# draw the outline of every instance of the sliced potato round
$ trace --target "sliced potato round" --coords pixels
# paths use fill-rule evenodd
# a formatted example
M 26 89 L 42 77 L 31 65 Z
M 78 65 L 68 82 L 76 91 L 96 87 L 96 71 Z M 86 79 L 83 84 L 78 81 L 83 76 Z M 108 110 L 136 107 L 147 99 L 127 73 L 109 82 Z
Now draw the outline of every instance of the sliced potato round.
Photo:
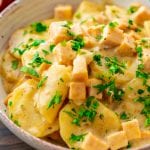
M 69 85 L 68 86 L 70 80 L 71 72 L 70 68 L 65 66 L 61 65 L 54 64 L 46 71 L 44 75 L 48 78 L 47 79 L 42 87 L 41 86 L 35 95 L 34 100 L 35 100 L 35 104 L 40 113 L 42 114 L 49 123 L 51 123 L 55 120 L 62 105 L 67 95 L 68 91 Z
M 47 135 L 53 132 L 58 130 L 58 124 L 56 121 L 55 123 L 50 125 L 46 120 L 38 111 L 34 106 L 34 104 L 33 97 L 37 89 L 37 82 L 31 79 L 29 79 L 19 86 L 9 95 L 8 100 L 8 112 L 9 116 L 15 124 L 22 127 L 23 129 L 27 131 L 33 135 L 38 137 L 42 137 Z
M 79 107 L 73 103 L 72 102 L 68 104 L 61 110 L 59 118 L 60 128 L 60 132 L 61 136 L 70 148 L 74 147 L 75 148 L 80 148 L 81 141 L 72 142 L 70 139 L 71 135 L 73 134 L 77 135 L 86 134 L 89 132 L 91 132 L 95 135 L 100 138 L 104 138 L 105 135 L 115 131 L 119 130 L 121 126 L 120 127 L 120 122 L 116 114 L 110 110 L 105 106 L 101 103 L 97 101 L 98 102 L 98 106 L 96 112 L 97 113 L 94 120 L 90 122 L 85 122 L 86 118 L 83 119 L 80 125 L 73 124 L 73 117 L 72 113 L 77 112 L 75 113 L 81 112 L 78 110 L 82 107 L 85 108 L 85 106 L 84 105 Z

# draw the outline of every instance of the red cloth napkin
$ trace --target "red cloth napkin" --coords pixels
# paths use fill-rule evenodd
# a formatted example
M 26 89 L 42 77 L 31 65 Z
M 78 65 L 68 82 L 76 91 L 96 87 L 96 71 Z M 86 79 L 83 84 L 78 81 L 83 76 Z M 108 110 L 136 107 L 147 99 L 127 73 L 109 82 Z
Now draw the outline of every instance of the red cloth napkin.
M 0 0 L 0 12 L 6 7 L 13 1 L 15 0 Z

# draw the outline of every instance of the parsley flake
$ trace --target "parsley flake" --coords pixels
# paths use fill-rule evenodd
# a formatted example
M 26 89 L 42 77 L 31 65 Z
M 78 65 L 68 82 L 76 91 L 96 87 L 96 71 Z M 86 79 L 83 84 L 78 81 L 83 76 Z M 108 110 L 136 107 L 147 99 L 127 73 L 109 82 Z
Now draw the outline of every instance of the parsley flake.
M 75 51 L 78 51 L 85 46 L 85 44 L 83 38 L 79 36 L 78 36 L 73 40 L 71 41 L 72 45 L 72 49 Z
M 49 46 L 50 53 L 51 51 L 52 53 L 56 45 L 52 44 Z
M 26 73 L 36 77 L 39 78 L 39 74 L 36 72 L 37 71 L 33 69 L 33 68 L 25 66 L 23 66 L 20 71 L 24 73 Z
M 43 86 L 48 77 L 49 76 L 46 76 L 42 78 L 39 82 L 37 86 L 38 89 Z
M 101 66 L 102 65 L 102 61 L 101 60 L 102 56 L 100 54 L 96 54 L 93 56 L 93 60 L 97 63 L 97 65 Z
M 110 57 L 105 57 L 105 65 L 109 68 L 109 72 L 112 74 L 118 74 L 116 73 L 124 74 L 124 69 L 126 69 L 126 64 L 123 62 L 119 62 L 117 58 L 116 57 L 108 58 Z
M 48 105 L 48 109 L 53 106 L 53 108 L 55 104 L 59 104 L 61 102 L 62 96 L 59 92 L 56 92 L 55 94 L 50 101 Z
M 74 143 L 75 142 L 80 142 L 84 141 L 84 139 L 86 135 L 86 132 L 85 134 L 75 135 L 76 134 L 71 134 L 70 138 L 69 139 L 70 141 Z
M 110 28 L 114 28 L 118 26 L 118 23 L 116 22 L 110 22 L 109 25 Z
M 19 62 L 18 60 L 14 60 L 13 59 L 12 64 L 11 66 L 13 70 L 16 70 L 18 68 Z
M 35 31 L 39 33 L 47 31 L 47 29 L 48 27 L 42 23 L 40 22 L 36 22 L 38 23 L 33 23 L 31 26 Z

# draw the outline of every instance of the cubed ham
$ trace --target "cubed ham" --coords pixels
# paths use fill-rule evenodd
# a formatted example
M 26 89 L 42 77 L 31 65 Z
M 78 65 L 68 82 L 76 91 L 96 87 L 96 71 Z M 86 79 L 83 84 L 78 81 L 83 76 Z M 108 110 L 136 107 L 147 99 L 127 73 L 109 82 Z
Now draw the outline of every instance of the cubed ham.
M 86 59 L 84 56 L 80 55 L 78 55 L 74 60 L 73 64 L 73 68 L 72 77 L 74 81 L 87 81 L 88 77 L 88 73 Z
M 66 42 L 65 44 L 60 43 L 54 48 L 54 52 L 56 55 L 57 60 L 60 64 L 67 65 L 72 65 L 73 59 L 74 59 L 76 55 L 75 51 L 72 50 L 71 43 L 70 42 Z
M 72 17 L 73 12 L 72 7 L 71 5 L 58 5 L 56 8 L 55 6 L 54 13 L 55 18 L 60 19 L 71 19 Z
M 73 100 L 73 101 L 76 105 L 80 105 L 83 104 L 86 98 L 86 87 L 84 82 L 71 82 L 70 85 L 69 95 L 69 99 Z
M 121 56 L 132 56 L 136 53 L 135 49 L 135 45 L 134 38 L 132 36 L 125 34 L 124 39 L 119 47 L 116 48 L 116 53 Z

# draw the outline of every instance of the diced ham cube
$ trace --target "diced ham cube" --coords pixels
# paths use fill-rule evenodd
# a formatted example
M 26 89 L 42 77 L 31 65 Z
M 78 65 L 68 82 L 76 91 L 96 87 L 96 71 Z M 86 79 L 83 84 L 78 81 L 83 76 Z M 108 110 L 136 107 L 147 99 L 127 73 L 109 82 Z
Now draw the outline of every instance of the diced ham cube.
M 133 19 L 135 22 L 136 23 L 139 25 L 143 25 L 144 23 L 144 21 L 149 20 L 150 20 L 150 10 L 144 6 L 142 6 L 138 9 L 137 13 L 136 11 L 133 17 Z
M 88 86 L 88 90 L 89 94 L 88 92 L 89 96 L 93 96 L 98 99 L 102 99 L 102 93 L 99 93 L 98 95 L 98 90 L 92 86 L 94 86 L 102 83 L 101 80 L 99 80 L 95 78 L 90 78 L 92 79 L 88 79 L 87 86 Z
M 50 43 L 56 44 L 60 42 L 66 40 L 68 40 L 72 37 L 68 36 L 67 31 L 69 30 L 65 27 L 63 26 L 67 23 L 65 21 L 61 21 L 59 22 L 52 22 L 49 28 L 49 34 L 50 36 L 49 37 Z
M 133 120 L 125 122 L 122 123 L 122 127 L 124 132 L 126 133 L 128 141 L 129 140 L 137 139 L 141 138 L 141 134 L 138 121 L 137 119 L 133 119 Z
M 143 60 L 145 72 L 146 71 L 150 73 L 150 49 L 143 49 Z
M 104 29 L 102 36 L 103 37 L 101 41 L 100 42 L 100 47 L 103 48 L 110 48 L 120 45 L 123 40 L 124 37 L 123 32 L 123 31 L 116 27 L 112 28 L 108 26 L 107 25 Z
M 73 66 L 73 68 L 72 77 L 74 81 L 87 81 L 88 77 L 88 73 L 86 59 L 84 56 L 80 55 L 78 56 L 74 59 Z
M 98 150 L 96 149 L 101 150 L 108 150 L 109 147 L 107 143 L 103 140 L 95 136 L 90 132 L 86 135 L 86 136 L 81 146 L 82 149 L 85 150 Z
M 71 82 L 70 85 L 69 95 L 69 99 L 73 100 L 73 101 L 76 105 L 80 105 L 84 103 L 86 98 L 86 87 L 84 82 Z
M 124 131 L 121 131 L 113 133 L 111 135 L 107 136 L 107 140 L 109 145 L 111 149 L 112 150 L 117 150 L 121 148 L 126 147 L 128 144 L 127 135 L 126 137 L 126 132 Z
M 54 48 L 54 52 L 56 55 L 57 60 L 60 64 L 67 65 L 72 65 L 73 61 L 73 59 L 74 59 L 76 55 L 75 51 L 72 50 L 71 43 L 70 42 L 66 42 L 64 45 L 61 43 L 60 43 Z
M 71 5 L 60 5 L 56 7 L 55 6 L 54 14 L 55 18 L 60 19 L 71 19 L 72 17 L 73 12 L 72 7 Z
M 132 56 L 136 53 L 135 48 L 135 43 L 133 37 L 126 34 L 125 33 L 124 39 L 121 44 L 116 50 L 116 53 L 121 56 Z

